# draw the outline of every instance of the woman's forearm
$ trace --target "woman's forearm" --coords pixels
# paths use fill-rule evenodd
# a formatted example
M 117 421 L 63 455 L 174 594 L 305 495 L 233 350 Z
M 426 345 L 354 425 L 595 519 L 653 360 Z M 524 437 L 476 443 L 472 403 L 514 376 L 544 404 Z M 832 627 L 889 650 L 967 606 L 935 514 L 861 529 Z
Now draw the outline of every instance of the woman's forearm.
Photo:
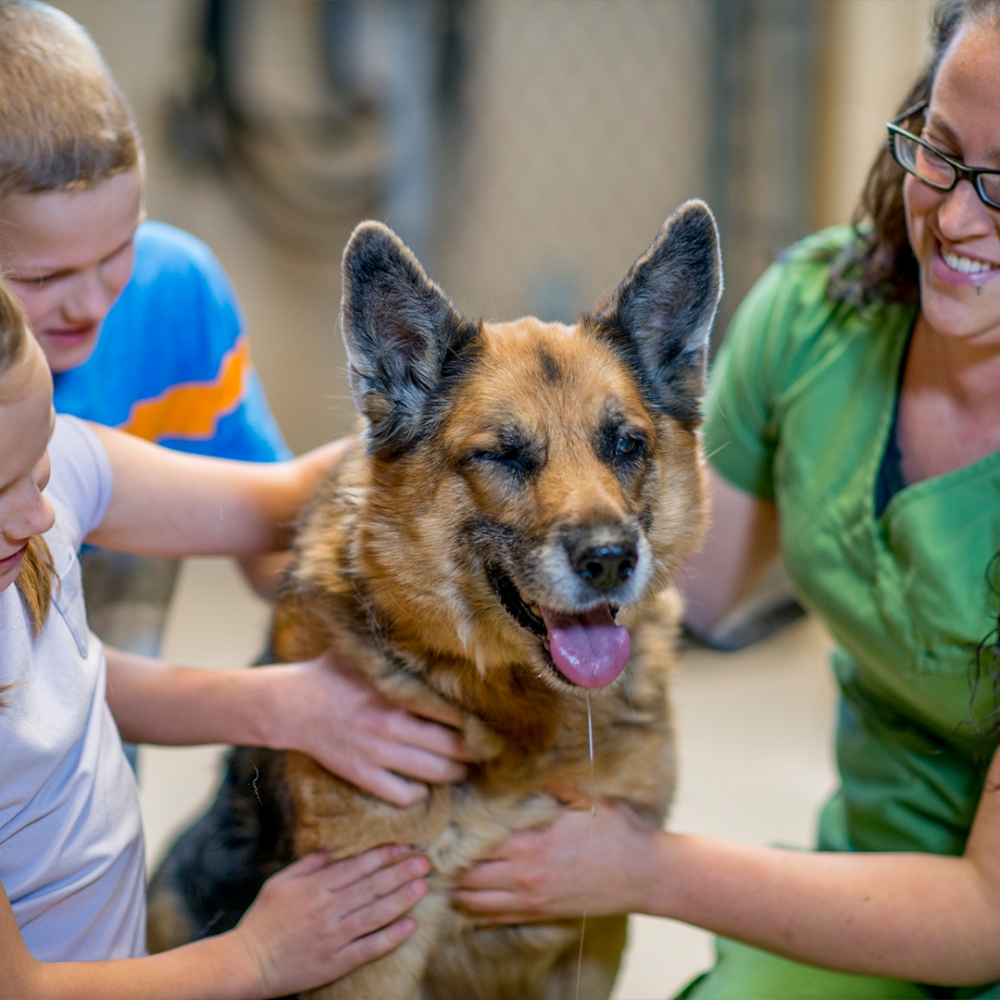
M 515 923 L 545 919 L 636 912 L 677 919 L 802 962 L 848 972 L 947 985 L 973 985 L 1000 980 L 1000 750 L 994 756 L 963 857 L 924 854 L 811 852 L 747 846 L 700 836 L 669 833 L 641 819 L 625 803 L 604 799 L 595 815 L 565 807 L 549 828 L 512 834 L 484 860 L 458 877 L 455 900 L 487 923 Z
M 747 846 L 700 837 L 663 833 L 654 840 L 648 895 L 639 908 L 649 913 L 672 917 L 802 962 L 856 973 L 947 985 L 980 984 L 1000 980 L 1000 899 L 975 858 L 908 854 L 852 854 L 801 852 Z

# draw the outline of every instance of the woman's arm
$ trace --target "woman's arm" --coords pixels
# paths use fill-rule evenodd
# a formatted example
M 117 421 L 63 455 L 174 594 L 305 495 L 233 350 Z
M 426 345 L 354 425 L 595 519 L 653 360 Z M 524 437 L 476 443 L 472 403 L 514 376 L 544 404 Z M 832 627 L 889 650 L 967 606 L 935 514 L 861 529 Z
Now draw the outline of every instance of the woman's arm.
M 95 545 L 137 554 L 176 557 L 191 555 L 241 555 L 277 551 L 287 547 L 295 521 L 304 502 L 349 446 L 349 439 L 339 440 L 286 463 L 247 463 L 189 455 L 164 449 L 110 428 L 90 424 L 106 449 L 113 472 L 113 494 L 103 521 L 86 539 Z
M 235 670 L 201 670 L 178 666 L 105 647 L 108 667 L 107 699 L 122 736 L 127 741 L 175 746 L 217 742 L 299 750 L 313 757 L 328 769 L 380 797 L 404 807 L 429 794 L 425 782 L 442 783 L 460 780 L 466 775 L 462 762 L 470 759 L 458 731 L 461 717 L 441 714 L 432 719 L 420 718 L 382 696 L 367 678 L 338 664 L 331 653 L 308 662 Z
M 733 486 L 718 474 L 709 464 L 707 468 L 707 493 L 710 504 L 710 527 L 703 545 L 682 567 L 676 575 L 676 581 L 684 597 L 685 608 L 684 621 L 695 635 L 705 634 L 728 613 L 753 593 L 778 555 L 777 514 L 774 502 L 756 497 Z
M 708 838 L 668 833 L 640 820 L 624 802 L 606 802 L 599 807 L 593 826 L 589 812 L 565 809 L 551 828 L 513 835 L 490 858 L 462 875 L 456 897 L 458 903 L 497 922 L 521 922 L 527 919 L 638 912 L 675 918 L 799 961 L 854 973 L 949 985 L 975 985 L 1000 980 L 1000 750 L 994 757 L 963 857 L 894 853 L 851 854 L 804 852 L 745 846 Z
M 414 932 L 413 918 L 397 919 L 425 895 L 428 887 L 421 877 L 430 869 L 426 857 L 399 858 L 410 850 L 399 846 L 381 848 L 335 864 L 327 864 L 324 854 L 310 854 L 265 882 L 257 899 L 234 930 L 156 955 L 137 959 L 66 963 L 41 963 L 32 958 L 23 941 L 6 894 L 0 885 L 0 998 L 65 998 L 73 1000 L 145 997 L 160 1000 L 256 1000 L 310 989 L 344 976 L 358 966 L 390 951 Z

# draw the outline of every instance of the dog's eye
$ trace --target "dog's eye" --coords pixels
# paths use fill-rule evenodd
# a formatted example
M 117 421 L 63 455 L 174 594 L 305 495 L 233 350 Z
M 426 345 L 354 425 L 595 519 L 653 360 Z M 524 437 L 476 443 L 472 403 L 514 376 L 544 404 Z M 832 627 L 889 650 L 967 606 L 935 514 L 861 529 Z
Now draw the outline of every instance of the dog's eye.
M 622 436 L 618 438 L 615 447 L 615 459 L 625 459 L 638 457 L 643 451 L 645 447 L 644 441 L 639 438 L 628 436 Z
M 501 451 L 494 452 L 486 451 L 477 451 L 471 456 L 473 460 L 487 463 L 498 466 L 519 476 L 527 476 L 537 469 L 537 462 L 526 452 L 519 449 L 505 449 Z

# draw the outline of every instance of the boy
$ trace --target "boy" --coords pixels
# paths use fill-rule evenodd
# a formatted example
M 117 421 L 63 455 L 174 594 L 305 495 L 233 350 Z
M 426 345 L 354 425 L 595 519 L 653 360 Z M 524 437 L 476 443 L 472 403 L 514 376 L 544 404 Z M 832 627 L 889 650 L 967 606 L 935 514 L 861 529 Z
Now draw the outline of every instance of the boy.
M 88 35 L 65 14 L 40 4 L 0 0 L 0 269 L 22 304 L 54 376 L 56 410 L 124 430 L 175 450 L 250 461 L 272 461 L 291 457 L 251 363 L 240 305 L 221 266 L 204 243 L 173 227 L 143 220 L 141 142 L 129 108 Z M 92 625 L 105 640 L 133 652 L 157 655 L 162 627 L 179 564 L 87 549 L 82 559 Z M 258 556 L 239 561 L 250 582 L 265 596 L 270 596 L 282 558 Z

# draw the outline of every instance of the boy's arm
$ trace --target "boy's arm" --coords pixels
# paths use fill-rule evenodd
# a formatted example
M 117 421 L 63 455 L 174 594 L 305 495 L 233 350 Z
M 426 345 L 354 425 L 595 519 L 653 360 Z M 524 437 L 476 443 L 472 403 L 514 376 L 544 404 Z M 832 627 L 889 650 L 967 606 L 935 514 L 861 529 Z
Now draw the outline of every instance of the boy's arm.
M 109 961 L 46 963 L 36 961 L 26 948 L 6 893 L 0 884 L 0 1000 L 19 1000 L 23 997 L 109 1000 L 141 997 L 164 1000 L 255 1000 L 298 992 L 336 980 L 366 962 L 383 955 L 407 938 L 417 926 L 412 918 L 397 919 L 426 894 L 427 884 L 421 877 L 430 869 L 426 858 L 409 855 L 408 847 L 383 847 L 335 864 L 327 864 L 324 854 L 311 854 L 270 878 L 238 926 L 231 931 L 153 956 Z
M 177 557 L 189 555 L 239 555 L 278 551 L 288 546 L 295 521 L 304 502 L 347 449 L 349 438 L 334 442 L 291 461 L 279 463 L 245 463 L 172 452 L 111 428 L 90 424 L 106 449 L 113 475 L 113 493 L 103 521 L 86 539 L 97 546 L 138 554 Z
M 107 700 L 125 741 L 175 745 L 225 743 L 304 751 L 334 773 L 395 804 L 406 806 L 427 795 L 426 782 L 441 783 L 459 780 L 466 774 L 462 761 L 469 759 L 458 731 L 461 717 L 439 715 L 431 722 L 382 697 L 366 677 L 339 667 L 331 654 L 307 662 L 236 670 L 202 670 L 172 665 L 107 647 Z

